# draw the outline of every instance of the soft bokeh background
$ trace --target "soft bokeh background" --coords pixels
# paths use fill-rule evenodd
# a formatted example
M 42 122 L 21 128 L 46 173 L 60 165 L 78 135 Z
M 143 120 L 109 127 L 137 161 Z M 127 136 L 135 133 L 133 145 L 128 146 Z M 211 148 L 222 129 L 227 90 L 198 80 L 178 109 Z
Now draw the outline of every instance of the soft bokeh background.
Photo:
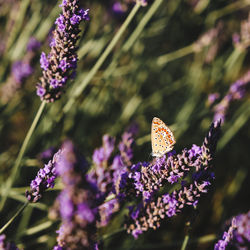
M 82 25 L 83 34 L 79 44 L 79 64 L 76 78 L 59 101 L 47 105 L 39 124 L 33 135 L 22 163 L 21 173 L 10 192 L 8 201 L 1 215 L 1 227 L 11 217 L 25 200 L 24 192 L 42 164 L 38 157 L 40 153 L 51 147 L 59 148 L 65 138 L 71 138 L 91 164 L 92 151 L 101 145 L 102 135 L 108 133 L 118 138 L 133 121 L 139 124 L 139 129 L 134 150 L 135 157 L 134 162 L 151 160 L 151 148 L 150 137 L 151 121 L 154 116 L 161 118 L 174 132 L 177 141 L 175 148 L 178 153 L 183 147 L 190 147 L 193 143 L 200 145 L 213 119 L 214 112 L 208 101 L 208 95 L 217 91 L 220 95 L 218 101 L 223 98 L 232 83 L 243 76 L 249 69 L 249 48 L 233 42 L 232 37 L 241 33 L 241 23 L 249 18 L 250 1 L 223 0 L 219 1 L 199 0 L 160 0 L 150 1 L 148 6 L 140 9 L 131 24 L 101 68 L 83 91 L 69 110 L 63 111 L 73 92 L 86 76 L 132 9 L 132 5 L 123 1 L 123 14 L 112 11 L 112 1 L 99 1 L 82 1 L 83 7 L 90 8 L 90 23 Z M 225 221 L 234 215 L 245 212 L 249 209 L 249 168 L 250 108 L 249 93 L 244 98 L 232 103 L 222 129 L 223 133 L 219 142 L 214 168 L 216 178 L 209 193 L 199 203 L 197 211 L 184 213 L 165 221 L 157 231 L 151 230 L 144 234 L 136 241 L 124 232 L 110 235 L 123 227 L 121 217 L 116 216 L 110 225 L 100 231 L 100 236 L 104 236 L 105 249 L 122 249 L 179 249 L 186 233 L 186 222 L 191 221 L 190 241 L 187 249 L 212 249 L 215 239 L 219 237 Z M 26 46 L 31 36 L 41 41 L 42 46 L 34 55 L 32 62 L 33 72 L 6 103 L 1 100 L 0 109 L 0 131 L 1 135 L 0 173 L 1 193 L 4 189 L 4 182 L 9 175 L 13 164 L 24 138 L 40 105 L 40 101 L 35 92 L 35 85 L 41 75 L 39 60 L 41 51 L 49 52 L 49 43 L 53 24 L 60 11 L 59 2 L 52 0 L 12 0 L 4 1 L 0 0 L 0 85 L 2 98 L 7 85 L 11 78 L 11 67 L 18 60 L 22 60 L 27 53 Z M 55 243 L 56 231 L 60 222 L 50 221 L 47 216 L 48 209 L 53 203 L 60 185 L 48 192 L 39 204 L 28 206 L 21 215 L 6 231 L 7 236 L 26 249 L 51 249 Z M 250 28 L 248 28 L 248 37 L 250 43 Z

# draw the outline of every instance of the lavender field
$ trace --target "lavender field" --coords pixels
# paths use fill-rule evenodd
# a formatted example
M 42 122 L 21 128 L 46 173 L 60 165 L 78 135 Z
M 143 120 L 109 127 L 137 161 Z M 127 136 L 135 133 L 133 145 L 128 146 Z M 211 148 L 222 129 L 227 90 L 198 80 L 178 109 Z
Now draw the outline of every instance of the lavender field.
M 250 0 L 223 0 L 219 1 L 201 0 L 85 0 L 0 0 L 0 158 L 0 250 L 33 249 L 39 250 L 48 249 L 58 250 L 83 249 L 103 250 L 148 249 L 188 250 L 199 249 L 235 249 L 250 250 L 250 191 L 249 187 L 250 87 Z

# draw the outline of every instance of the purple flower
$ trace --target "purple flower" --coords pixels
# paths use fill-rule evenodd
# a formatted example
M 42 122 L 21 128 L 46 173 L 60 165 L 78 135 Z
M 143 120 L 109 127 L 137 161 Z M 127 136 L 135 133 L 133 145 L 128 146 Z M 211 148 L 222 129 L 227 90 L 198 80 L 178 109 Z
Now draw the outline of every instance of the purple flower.
M 51 159 L 56 152 L 54 147 L 51 147 L 47 149 L 46 150 L 39 154 L 38 158 L 43 162 L 46 162 L 50 160 L 48 159 Z
M 118 145 L 119 151 L 114 157 L 112 155 L 116 149 L 115 144 L 115 139 L 107 135 L 103 135 L 103 143 L 102 147 L 95 150 L 93 154 L 93 160 L 94 166 L 91 171 L 87 175 L 87 180 L 97 187 L 101 194 L 100 199 L 104 201 L 107 196 L 114 193 L 117 194 L 117 198 L 99 207 L 100 221 L 98 224 L 101 227 L 106 226 L 111 218 L 112 214 L 116 212 L 119 208 L 121 197 L 123 195 L 115 191 L 122 189 L 126 182 L 127 176 L 127 169 L 130 165 L 131 160 L 133 155 L 132 152 L 132 146 L 134 141 L 133 136 L 137 129 L 133 126 L 128 129 L 122 136 L 122 141 Z
M 50 86 L 53 88 L 57 88 L 58 87 L 58 83 L 56 79 L 51 79 L 50 82 Z
M 67 67 L 67 64 L 65 59 L 64 59 L 60 61 L 59 67 L 60 67 L 62 71 L 65 71 Z
M 27 51 L 35 52 L 37 50 L 41 47 L 41 43 L 34 37 L 31 37 L 27 45 Z
M 119 144 L 119 149 L 122 160 L 125 165 L 131 165 L 131 161 L 133 157 L 133 152 L 132 148 L 134 144 L 134 135 L 137 134 L 138 128 L 137 124 L 133 124 L 127 131 L 126 130 L 122 136 L 122 140 Z
M 45 53 L 43 52 L 42 51 L 40 58 L 40 63 L 41 67 L 43 70 L 47 70 L 49 66 L 49 62 Z
M 215 250 L 225 250 L 226 248 L 232 240 L 233 238 L 233 233 L 236 228 L 236 221 L 234 217 L 232 220 L 232 222 L 227 232 L 226 230 L 223 234 L 222 240 L 220 240 L 215 244 L 214 249 Z
M 1 234 L 0 237 L 0 249 L 3 250 L 19 250 L 19 248 L 17 248 L 15 244 L 11 242 L 7 242 L 6 240 L 6 236 L 3 234 Z
M 220 131 L 220 122 L 213 123 L 201 147 L 194 144 L 190 150 L 184 149 L 181 154 L 173 155 L 167 158 L 165 155 L 163 157 L 154 159 L 151 163 L 139 163 L 132 166 L 129 173 L 125 177 L 125 184 L 117 192 L 123 199 L 132 200 L 137 196 L 137 204 L 129 213 L 126 224 L 127 232 L 137 236 L 137 232 L 146 231 L 150 228 L 157 229 L 160 225 L 160 221 L 166 217 L 171 217 L 181 212 L 183 208 L 187 206 L 194 207 L 196 206 L 201 195 L 207 192 L 212 180 L 214 176 L 210 171 L 211 165 L 213 158 Z M 162 195 L 159 191 L 161 187 L 165 188 L 179 181 L 181 182 L 181 188 L 175 190 L 171 193 L 166 193 Z M 134 214 L 136 211 L 136 217 Z
M 74 205 L 72 201 L 70 195 L 69 197 L 69 193 L 64 190 L 60 193 L 60 194 L 58 198 L 59 199 L 61 204 L 64 204 L 61 206 L 60 213 L 60 214 L 63 220 L 70 221 L 74 214 Z
M 21 84 L 26 78 L 32 74 L 33 70 L 29 63 L 22 61 L 18 61 L 14 63 L 12 67 L 12 74 L 13 74 L 15 79 L 17 83 Z
M 38 96 L 43 97 L 45 95 L 46 91 L 41 85 L 37 85 L 37 89 L 36 92 Z
M 242 99 L 245 95 L 250 83 L 250 71 L 248 71 L 242 78 L 232 84 L 231 85 L 227 93 L 224 97 L 218 104 L 214 106 L 213 111 L 214 109 L 214 121 L 220 119 L 223 124 L 224 122 L 229 108 L 231 103 L 234 101 Z
M 122 14 L 126 13 L 126 8 L 124 8 L 124 6 L 119 2 L 115 2 L 112 7 L 113 12 L 119 15 L 124 15 Z
M 79 37 L 80 30 L 79 27 L 80 22 L 84 20 L 89 20 L 88 10 L 84 10 L 79 8 L 79 0 L 73 1 L 67 1 L 63 0 L 60 6 L 62 9 L 62 14 L 56 19 L 55 23 L 57 27 L 53 33 L 53 37 L 50 44 L 51 50 L 47 57 L 43 51 L 40 59 L 41 68 L 43 69 L 43 75 L 40 80 L 40 83 L 37 84 L 37 89 L 44 89 L 43 93 L 41 90 L 37 91 L 38 96 L 40 96 L 41 100 L 48 102 L 53 102 L 61 97 L 64 88 L 68 79 L 70 79 L 76 73 L 77 55 L 77 48 L 76 44 Z
M 208 98 L 208 105 L 210 106 L 220 97 L 219 93 L 213 93 L 209 95 Z
M 58 6 L 61 7 L 68 5 L 67 4 L 67 0 L 63 0 L 61 4 L 61 5 Z
M 36 202 L 40 200 L 45 191 L 49 188 L 53 188 L 54 186 L 54 182 L 57 176 L 57 174 L 55 170 L 55 165 L 59 160 L 61 156 L 61 150 L 58 151 L 58 152 L 54 154 L 53 159 L 48 162 L 48 164 L 45 164 L 44 168 L 40 169 L 37 174 L 37 175 L 34 180 L 31 181 L 30 187 L 30 191 L 26 190 L 26 198 L 31 202 Z
M 103 147 L 100 148 L 95 150 L 93 156 L 93 162 L 97 165 L 102 166 L 104 163 L 104 166 L 110 157 L 114 149 L 115 139 L 107 135 L 104 135 L 103 138 Z
M 109 201 L 104 203 L 100 206 L 99 207 L 100 221 L 98 223 L 98 227 L 103 227 L 107 225 L 108 225 L 109 221 L 110 221 L 111 217 L 115 212 L 119 211 L 119 206 L 120 208 L 119 201 L 117 199 L 113 199 Z
M 197 146 L 198 145 L 193 144 L 191 149 L 188 151 L 190 159 L 191 158 L 196 157 L 201 154 L 201 147 Z
M 98 212 L 97 208 L 99 204 L 97 197 L 99 197 L 97 189 L 87 181 L 86 176 L 87 167 L 86 162 L 76 151 L 76 150 L 71 141 L 66 141 L 62 147 L 62 154 L 59 161 L 56 164 L 56 171 L 61 178 L 64 186 L 56 201 L 55 210 L 58 215 L 58 209 L 62 220 L 62 225 L 58 231 L 57 244 L 58 242 L 57 248 L 62 246 L 62 249 L 90 249 L 95 245 L 96 224 L 98 217 Z
M 140 230 L 137 229 L 133 231 L 132 234 L 135 239 L 137 239 L 139 235 L 143 233 L 143 232 L 144 231 Z
M 245 214 L 241 214 L 235 217 L 236 221 L 236 229 L 234 232 L 234 245 L 245 246 L 249 245 L 250 241 L 250 210 Z
M 85 220 L 90 223 L 94 222 L 95 218 L 95 212 L 96 214 L 95 210 L 93 210 L 89 207 L 87 203 L 80 203 L 82 204 L 78 204 L 77 208 L 77 212 L 78 216 L 80 216 L 82 220 Z
M 73 25 L 79 24 L 81 20 L 81 16 L 74 14 L 70 19 L 70 23 Z

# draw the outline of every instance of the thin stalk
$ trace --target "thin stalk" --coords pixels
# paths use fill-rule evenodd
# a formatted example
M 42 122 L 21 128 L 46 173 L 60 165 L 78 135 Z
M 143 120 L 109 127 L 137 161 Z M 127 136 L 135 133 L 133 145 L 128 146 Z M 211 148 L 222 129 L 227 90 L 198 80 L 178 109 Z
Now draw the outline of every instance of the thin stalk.
M 148 23 L 154 14 L 158 9 L 163 2 L 163 0 L 156 0 L 152 5 L 145 15 L 143 17 L 140 23 L 139 24 L 133 32 L 127 41 L 124 45 L 123 51 L 124 49 L 125 53 L 127 51 L 132 47 L 134 43 L 142 32 L 147 23 Z
M 117 234 L 123 232 L 127 231 L 126 230 L 125 228 L 120 228 L 122 229 L 119 229 L 115 231 L 111 232 L 113 233 L 103 235 L 100 239 L 103 240 L 105 240 L 116 235 Z
M 29 203 L 28 200 L 16 213 L 4 226 L 0 229 L 0 234 L 2 234 L 5 230 L 15 219 L 26 207 Z
M 35 117 L 29 130 L 24 140 L 18 155 L 15 162 L 10 176 L 7 181 L 4 185 L 5 187 L 3 191 L 2 189 L 2 199 L 0 205 L 0 210 L 2 210 L 4 206 L 10 189 L 15 180 L 16 177 L 19 173 L 19 167 L 24 154 L 27 148 L 27 146 L 36 127 L 43 111 L 46 103 L 44 102 L 42 102 Z
M 63 113 L 67 113 L 70 109 L 76 100 L 78 96 L 80 96 L 82 92 L 102 65 L 107 57 L 113 49 L 123 34 L 135 15 L 139 9 L 140 8 L 140 4 L 138 1 L 136 5 L 135 5 L 127 18 L 120 28 L 119 30 L 111 41 L 110 43 L 101 56 L 93 67 L 81 83 L 75 90 L 68 101 L 65 105 L 63 109 Z
M 130 36 L 119 52 L 115 54 L 114 58 L 111 63 L 106 70 L 103 76 L 105 77 L 103 78 L 107 78 L 114 72 L 112 71 L 116 70 L 118 64 L 118 60 L 122 53 L 124 53 L 130 50 L 131 46 L 132 47 L 136 40 L 141 34 L 144 28 L 161 5 L 163 1 L 164 0 L 156 0 L 149 9 L 140 22 L 136 28 Z
M 182 244 L 181 250 L 185 250 L 187 246 L 189 239 L 189 235 L 186 235 Z
M 157 63 L 160 66 L 162 66 L 171 61 L 181 58 L 194 52 L 195 52 L 195 48 L 194 44 L 192 44 L 187 46 L 172 52 L 166 54 L 159 57 L 158 56 Z

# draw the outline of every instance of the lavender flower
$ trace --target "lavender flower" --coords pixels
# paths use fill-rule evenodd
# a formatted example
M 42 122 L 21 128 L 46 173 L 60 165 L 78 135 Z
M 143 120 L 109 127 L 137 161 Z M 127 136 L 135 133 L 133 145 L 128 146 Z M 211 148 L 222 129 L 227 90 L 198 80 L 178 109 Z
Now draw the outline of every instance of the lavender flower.
M 47 149 L 38 155 L 39 160 L 40 160 L 44 163 L 48 162 L 53 156 L 56 152 L 56 151 L 55 147 L 51 147 Z
M 93 156 L 93 161 L 95 165 L 93 169 L 88 173 L 87 177 L 89 182 L 93 183 L 98 188 L 101 193 L 100 199 L 105 200 L 105 198 L 113 193 L 116 193 L 116 185 L 120 184 L 122 173 L 126 173 L 129 166 L 131 166 L 131 161 L 133 156 L 132 147 L 134 143 L 133 137 L 137 131 L 137 126 L 131 126 L 122 136 L 122 140 L 118 146 L 120 152 L 113 157 L 111 157 L 115 149 L 115 139 L 107 135 L 103 135 L 103 146 L 100 148 L 95 150 Z M 106 203 L 99 207 L 100 218 L 100 222 L 98 224 L 99 227 L 107 225 L 112 215 L 118 210 L 120 206 L 119 201 L 119 194 L 118 197 Z
M 233 236 L 233 233 L 236 228 L 236 221 L 234 217 L 232 220 L 232 222 L 227 232 L 226 230 L 223 234 L 222 240 L 220 240 L 215 244 L 214 249 L 215 250 L 225 250 L 226 248 L 232 240 Z
M 248 71 L 243 77 L 234 83 L 230 86 L 229 90 L 222 100 L 213 108 L 215 114 L 214 115 L 214 121 L 218 120 L 219 118 L 224 124 L 226 117 L 227 113 L 230 106 L 231 102 L 242 99 L 245 95 L 250 83 L 250 71 Z
M 61 156 L 62 152 L 60 149 L 55 155 L 54 153 L 53 159 L 48 162 L 48 164 L 45 164 L 44 168 L 40 169 L 37 174 L 37 175 L 34 180 L 31 181 L 30 187 L 30 191 L 26 190 L 26 198 L 31 202 L 37 202 L 41 199 L 44 192 L 49 188 L 53 188 L 54 186 L 57 175 L 55 168 L 56 163 L 59 161 Z
M 51 44 L 50 42 L 51 50 L 47 56 L 43 51 L 40 58 L 41 67 L 43 70 L 43 75 L 40 79 L 40 83 L 37 84 L 37 95 L 44 101 L 49 102 L 53 102 L 61 97 L 67 81 L 75 75 L 77 63 L 77 46 L 76 44 L 79 37 L 80 30 L 79 25 L 82 20 L 89 20 L 88 10 L 80 9 L 78 0 L 71 1 L 67 0 L 63 0 L 60 6 L 62 9 L 62 14 L 57 18 L 55 23 L 57 26 L 53 33 L 53 38 Z
M 150 163 L 139 163 L 132 166 L 129 173 L 123 173 L 119 187 L 117 195 L 128 200 L 132 200 L 137 195 L 137 200 L 141 198 L 141 202 L 134 206 L 130 207 L 130 212 L 126 224 L 127 231 L 132 234 L 135 238 L 144 231 L 146 231 L 150 228 L 157 229 L 160 225 L 160 221 L 166 217 L 171 217 L 182 211 L 185 206 L 196 206 L 201 195 L 207 192 L 212 180 L 215 176 L 210 171 L 220 130 L 220 122 L 215 122 L 211 127 L 201 147 L 194 145 L 190 150 L 184 149 L 181 154 L 173 155 L 169 156 L 167 160 L 165 156 L 155 159 Z M 159 191 L 160 187 L 166 188 L 167 184 L 171 185 L 175 183 L 181 183 L 181 188 L 170 193 L 159 195 Z M 191 182 L 186 179 L 188 174 L 191 175 Z
M 126 167 L 130 166 L 133 155 L 132 148 L 134 142 L 133 135 L 137 132 L 137 128 L 134 126 L 125 131 L 122 136 L 122 140 L 118 146 L 119 150 L 119 154 L 118 154 L 112 158 L 111 156 L 115 149 L 115 140 L 113 137 L 106 135 L 103 136 L 103 146 L 100 148 L 95 150 L 93 156 L 93 161 L 95 165 L 94 169 L 88 173 L 88 180 L 96 184 L 99 189 L 104 195 L 104 196 L 108 195 L 111 191 L 112 186 L 118 174 L 122 169 L 126 170 Z
M 29 63 L 22 61 L 18 61 L 14 63 L 12 67 L 12 73 L 14 76 L 16 83 L 21 84 L 24 80 L 26 78 L 33 72 L 32 68 Z
M 98 227 L 102 227 L 107 226 L 110 220 L 112 215 L 119 210 L 120 207 L 119 200 L 118 200 L 115 198 L 107 202 L 105 202 L 100 206 L 99 207 L 100 220 L 97 225 Z
M 56 164 L 56 171 L 61 178 L 64 186 L 56 201 L 56 207 L 59 211 L 62 220 L 62 224 L 58 232 L 57 240 L 58 244 L 54 249 L 90 249 L 94 247 L 96 239 L 96 222 L 98 218 L 98 210 L 97 208 L 99 204 L 97 199 L 98 195 L 98 191 L 95 186 L 94 186 L 87 181 L 86 176 L 87 167 L 86 162 L 76 151 L 73 145 L 70 141 L 66 141 L 62 147 L 62 154 L 59 161 Z
M 249 249 L 250 241 L 250 210 L 245 214 L 241 214 L 235 217 L 236 230 L 234 230 L 233 235 L 233 239 L 232 244 L 238 248 L 238 249 L 245 250 Z
M 41 47 L 41 43 L 34 37 L 31 37 L 27 45 L 27 51 L 35 52 L 36 51 Z
M 22 60 L 17 61 L 12 65 L 11 74 L 6 83 L 2 86 L 1 91 L 1 99 L 4 103 L 8 103 L 8 102 L 14 95 L 23 85 L 26 79 L 33 73 L 32 62 L 35 56 L 36 51 L 40 48 L 40 42 L 33 37 L 31 37 L 28 43 L 27 48 L 26 54 Z
M 220 94 L 218 93 L 211 93 L 213 94 L 209 94 L 207 102 L 209 107 L 210 106 L 220 97 Z
M 11 242 L 6 242 L 6 237 L 3 233 L 1 236 L 0 234 L 0 249 L 3 250 L 17 250 L 20 248 L 17 248 L 15 244 Z
M 115 2 L 112 6 L 112 10 L 114 14 L 116 14 L 118 16 L 123 16 L 127 11 L 127 7 L 119 2 Z
M 130 166 L 132 164 L 131 161 L 133 157 L 133 152 L 132 148 L 134 144 L 134 135 L 137 134 L 138 130 L 138 128 L 137 124 L 133 124 L 127 131 L 126 130 L 122 136 L 122 141 L 120 142 L 118 147 L 119 147 L 120 154 L 123 162 L 126 166 Z

